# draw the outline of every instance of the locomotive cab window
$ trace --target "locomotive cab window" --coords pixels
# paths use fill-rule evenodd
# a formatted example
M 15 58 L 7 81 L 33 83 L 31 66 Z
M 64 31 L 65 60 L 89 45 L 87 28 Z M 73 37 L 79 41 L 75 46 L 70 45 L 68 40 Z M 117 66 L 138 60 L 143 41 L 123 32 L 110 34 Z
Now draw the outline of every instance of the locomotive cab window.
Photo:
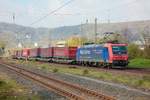
M 113 55 L 114 54 L 127 54 L 127 47 L 125 46 L 112 46 Z

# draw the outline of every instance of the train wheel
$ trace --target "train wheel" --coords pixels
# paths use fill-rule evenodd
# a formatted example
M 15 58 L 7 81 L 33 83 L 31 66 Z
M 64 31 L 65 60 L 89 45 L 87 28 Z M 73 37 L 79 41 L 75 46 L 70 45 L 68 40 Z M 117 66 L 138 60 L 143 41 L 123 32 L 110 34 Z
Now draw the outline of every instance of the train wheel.
M 78 64 L 76 65 L 80 65 L 80 61 L 75 62 Z
M 83 62 L 85 67 L 86 66 L 87 66 L 86 62 Z
M 84 66 L 84 62 L 82 60 L 81 65 Z
M 99 67 L 100 65 L 100 68 L 104 68 L 104 67 L 103 63 L 100 63 Z
M 77 65 L 81 65 L 81 62 L 79 61 L 77 61 Z
M 103 65 L 103 68 L 107 68 L 107 64 L 105 62 Z
M 113 66 L 112 63 L 111 65 L 110 63 L 109 65 L 112 70 Z
M 47 62 L 52 63 L 53 61 L 51 59 Z
M 96 67 L 99 67 L 100 65 L 97 61 L 96 63 Z
M 90 64 L 90 67 L 93 67 L 94 65 L 94 63 L 92 61 Z

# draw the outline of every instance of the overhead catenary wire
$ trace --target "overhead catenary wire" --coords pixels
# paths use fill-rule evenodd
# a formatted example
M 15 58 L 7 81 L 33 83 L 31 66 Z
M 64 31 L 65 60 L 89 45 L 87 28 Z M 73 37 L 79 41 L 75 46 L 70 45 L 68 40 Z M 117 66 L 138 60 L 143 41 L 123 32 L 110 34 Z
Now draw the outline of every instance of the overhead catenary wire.
M 51 14 L 56 15 L 83 15 L 81 13 L 71 14 L 73 13 L 62 14 L 64 13 L 60 14 L 62 13 L 58 14 L 60 13 L 56 13 L 57 11 L 71 3 L 71 2 L 75 0 L 70 0 L 64 3 L 64 4 L 57 8 L 47 14 L 45 14 L 40 18 L 35 21 L 34 21 L 30 24 L 28 25 L 33 25 L 43 20 L 50 15 L 53 15 Z M 130 2 L 124 3 L 116 5 L 116 6 L 101 10 L 99 11 L 102 12 L 106 12 L 106 10 L 109 11 L 109 14 L 111 10 L 120 8 L 121 7 L 125 6 L 129 6 L 129 5 L 134 3 L 135 2 L 139 0 L 133 0 Z M 5 15 L 6 17 L 6 14 L 10 14 L 8 12 L 6 13 L 5 11 Z M 2 16 L 4 16 L 4 15 L 0 14 Z M 12 14 L 11 13 L 11 15 L 12 15 Z M 22 15 L 22 14 L 21 13 L 21 15 Z M 110 17 L 110 16 L 109 15 L 109 17 Z
M 47 17 L 52 14 L 55 14 L 56 12 L 69 4 L 75 0 L 70 0 L 64 3 L 64 4 L 53 10 L 49 13 L 43 16 L 30 24 L 31 25 L 35 24 L 41 21 Z
M 53 10 L 49 13 L 43 16 L 32 23 L 30 25 L 36 24 L 37 23 L 41 21 L 50 15 L 54 13 L 63 8 L 75 0 L 70 0 L 68 1 L 59 7 Z
M 35 24 L 43 20 L 50 15 L 54 14 L 55 15 L 74 15 L 72 14 L 62 14 L 56 13 L 56 12 L 69 4 L 75 0 L 70 0 L 66 2 L 62 5 L 55 9 L 50 12 L 51 13 L 46 14 L 35 21 L 28 25 L 30 25 L 30 26 Z M 133 0 L 133 1 L 121 4 L 118 5 L 110 8 L 107 8 L 108 12 L 109 11 L 110 14 L 110 10 L 117 8 L 121 6 L 121 7 L 127 5 L 133 4 L 135 2 L 139 0 Z M 74 14 L 77 15 L 82 15 L 80 14 Z M 108 18 L 109 20 L 111 19 L 109 18 Z M 110 17 L 109 14 L 108 16 Z M 103 9 L 102 11 L 104 11 Z M 14 17 L 13 16 L 13 18 L 14 18 Z

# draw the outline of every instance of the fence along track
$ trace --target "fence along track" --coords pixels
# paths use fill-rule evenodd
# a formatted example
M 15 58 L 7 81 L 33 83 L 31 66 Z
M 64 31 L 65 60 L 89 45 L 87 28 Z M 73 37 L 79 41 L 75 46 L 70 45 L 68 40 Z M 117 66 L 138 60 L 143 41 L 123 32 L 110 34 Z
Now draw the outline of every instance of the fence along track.
M 51 90 L 59 94 L 68 98 L 68 99 L 75 100 L 89 100 L 87 99 L 92 100 L 90 99 L 95 100 L 116 100 L 116 98 L 109 96 L 107 96 L 101 93 L 88 89 L 82 87 L 78 85 L 67 82 L 60 80 L 50 77 L 45 76 L 34 72 L 32 71 L 27 70 L 16 66 L 15 65 L 11 65 L 6 63 L 0 63 L 1 65 L 5 66 L 11 70 L 15 71 L 16 72 L 33 80 L 39 83 L 46 88 Z

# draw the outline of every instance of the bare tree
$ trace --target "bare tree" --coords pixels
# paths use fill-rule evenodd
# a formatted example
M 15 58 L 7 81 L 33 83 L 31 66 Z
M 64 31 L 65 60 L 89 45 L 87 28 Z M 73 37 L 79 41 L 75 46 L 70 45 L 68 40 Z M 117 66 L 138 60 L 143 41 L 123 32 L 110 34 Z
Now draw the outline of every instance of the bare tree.
M 150 27 L 148 26 L 147 26 L 142 30 L 141 34 L 143 39 L 143 42 L 142 42 L 144 46 L 144 55 L 146 58 L 150 58 Z

